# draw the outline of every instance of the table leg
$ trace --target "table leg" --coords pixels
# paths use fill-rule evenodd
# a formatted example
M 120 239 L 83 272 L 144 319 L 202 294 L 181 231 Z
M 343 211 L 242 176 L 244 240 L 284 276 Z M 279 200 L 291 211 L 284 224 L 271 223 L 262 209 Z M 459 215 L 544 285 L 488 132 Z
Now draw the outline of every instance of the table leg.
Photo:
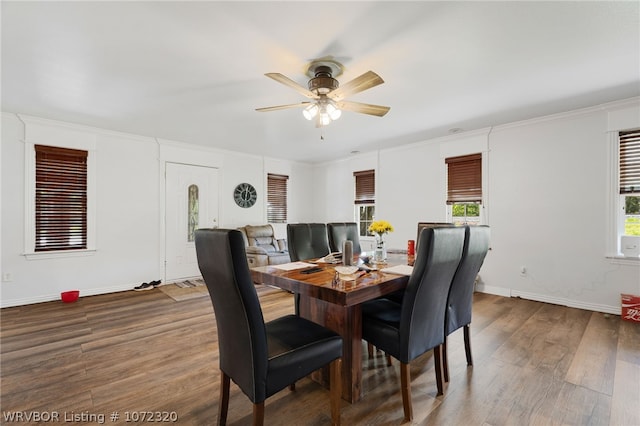
M 317 299 L 305 297 L 301 297 L 300 304 L 300 315 L 337 332 L 343 337 L 342 380 L 342 398 L 351 403 L 357 402 L 361 397 L 362 365 L 362 341 L 361 306 L 357 305 L 348 307 L 340 306 Z M 328 385 L 328 369 L 325 370 L 319 380 Z

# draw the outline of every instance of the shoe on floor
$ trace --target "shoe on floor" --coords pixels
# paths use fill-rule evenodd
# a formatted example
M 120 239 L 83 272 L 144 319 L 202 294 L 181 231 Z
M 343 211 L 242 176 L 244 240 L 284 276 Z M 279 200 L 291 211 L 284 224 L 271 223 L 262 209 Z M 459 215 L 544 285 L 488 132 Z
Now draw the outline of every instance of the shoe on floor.
M 157 287 L 161 285 L 161 280 L 154 280 L 156 281 L 152 281 L 148 284 L 150 284 L 154 287 Z
M 134 287 L 135 292 L 136 291 L 139 291 L 150 290 L 154 288 L 154 285 L 151 283 L 147 283 L 145 282 L 138 286 Z

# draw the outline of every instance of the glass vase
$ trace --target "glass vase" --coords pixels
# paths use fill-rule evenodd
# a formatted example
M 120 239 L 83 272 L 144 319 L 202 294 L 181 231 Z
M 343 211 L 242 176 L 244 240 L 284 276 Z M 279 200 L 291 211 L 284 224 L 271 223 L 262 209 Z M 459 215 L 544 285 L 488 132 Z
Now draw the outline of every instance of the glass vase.
M 377 263 L 380 263 L 385 261 L 387 257 L 386 249 L 385 245 L 384 236 L 382 235 L 377 235 L 376 238 L 376 245 L 374 253 L 373 261 Z

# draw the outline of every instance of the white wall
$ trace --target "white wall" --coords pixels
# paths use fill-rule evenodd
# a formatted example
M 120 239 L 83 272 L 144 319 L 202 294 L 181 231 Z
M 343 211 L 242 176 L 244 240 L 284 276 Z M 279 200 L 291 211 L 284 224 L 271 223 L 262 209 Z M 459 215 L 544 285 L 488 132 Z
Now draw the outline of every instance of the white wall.
M 1 306 L 8 306 L 58 299 L 60 290 L 79 288 L 84 295 L 129 289 L 141 282 L 162 277 L 163 241 L 163 162 L 170 161 L 213 166 L 220 168 L 220 226 L 229 227 L 266 223 L 266 173 L 289 174 L 289 222 L 324 222 L 353 220 L 353 171 L 376 169 L 377 218 L 390 221 L 396 230 L 387 237 L 389 248 L 405 249 L 407 239 L 415 239 L 417 221 L 445 221 L 446 155 L 484 151 L 483 172 L 486 220 L 492 229 L 491 249 L 482 270 L 479 290 L 619 314 L 620 293 L 640 294 L 640 262 L 606 258 L 607 233 L 608 161 L 606 145 L 611 110 L 623 108 L 628 101 L 573 112 L 371 152 L 320 165 L 311 165 L 218 150 L 95 129 L 98 159 L 98 249 L 94 256 L 29 261 L 22 255 L 24 227 L 24 125 L 15 114 L 2 113 L 2 223 L 1 272 L 13 279 L 0 285 Z M 239 209 L 232 200 L 233 187 L 247 181 L 260 190 L 257 204 L 249 209 Z M 286 226 L 276 225 L 276 236 L 286 237 Z M 526 276 L 520 276 L 521 266 L 528 268 Z M 630 114 L 638 127 L 640 116 Z M 640 102 L 636 99 L 632 103 L 636 109 Z
M 608 110 L 620 107 L 618 104 L 599 107 L 417 143 L 412 145 L 382 150 L 372 155 L 375 159 L 369 168 L 376 168 L 376 217 L 392 222 L 396 230 L 387 237 L 388 248 L 405 249 L 407 239 L 415 239 L 417 221 L 444 221 L 446 217 L 445 199 L 446 183 L 445 156 L 484 151 L 483 173 L 485 202 L 484 207 L 485 220 L 492 228 L 491 249 L 481 271 L 481 290 L 508 296 L 515 296 L 605 312 L 619 313 L 620 293 L 640 294 L 640 262 L 606 258 L 607 220 L 606 216 L 608 159 L 606 147 Z M 337 192 L 341 204 L 347 202 L 346 193 L 350 191 L 348 179 L 358 167 L 345 160 L 323 165 L 316 170 L 316 176 L 331 182 L 331 190 L 324 190 L 324 210 L 318 209 L 317 221 L 331 221 L 339 211 L 342 219 L 346 219 L 346 208 L 331 208 L 337 201 L 333 194 Z M 522 277 L 519 270 L 526 266 L 527 274 Z M 640 117 L 636 115 L 636 126 L 640 126 Z
M 24 117 L 28 122 L 33 121 L 54 133 L 61 129 L 77 129 L 95 136 L 96 142 L 97 174 L 96 178 L 97 208 L 96 228 L 97 250 L 84 256 L 40 259 L 27 259 L 24 255 L 25 209 L 25 125 L 16 114 L 2 113 L 1 175 L 2 191 L 2 261 L 0 270 L 3 277 L 10 274 L 10 280 L 0 283 L 0 306 L 4 307 L 58 299 L 61 291 L 78 288 L 83 296 L 131 289 L 139 283 L 164 277 L 164 171 L 166 161 L 215 167 L 219 168 L 219 226 L 229 228 L 266 222 L 266 172 L 289 174 L 290 197 L 289 202 L 290 216 L 299 222 L 311 213 L 312 198 L 307 190 L 312 181 L 312 168 L 307 165 L 200 147 L 177 142 L 126 134 L 36 118 Z M 240 182 L 249 182 L 258 189 L 258 201 L 252 208 L 244 209 L 237 206 L 233 200 L 233 189 Z M 286 227 L 278 224 L 275 236 L 286 238 Z

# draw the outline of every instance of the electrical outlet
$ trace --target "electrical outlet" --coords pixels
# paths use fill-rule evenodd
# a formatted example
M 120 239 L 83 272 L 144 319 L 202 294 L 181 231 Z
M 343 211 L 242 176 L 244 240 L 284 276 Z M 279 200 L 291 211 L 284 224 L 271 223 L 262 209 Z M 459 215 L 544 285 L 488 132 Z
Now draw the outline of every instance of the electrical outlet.
M 520 271 L 520 276 L 524 277 L 527 276 L 527 271 L 528 273 L 526 266 L 521 266 Z
M 5 282 L 9 282 L 13 280 L 12 274 L 10 273 L 3 273 L 2 276 L 2 281 Z

